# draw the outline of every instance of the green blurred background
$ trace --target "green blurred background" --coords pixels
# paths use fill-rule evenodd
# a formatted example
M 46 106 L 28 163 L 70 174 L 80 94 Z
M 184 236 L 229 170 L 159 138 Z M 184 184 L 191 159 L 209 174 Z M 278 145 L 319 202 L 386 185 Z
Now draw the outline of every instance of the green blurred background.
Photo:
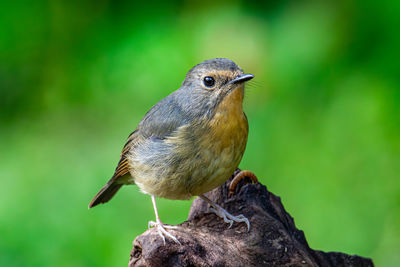
M 233 1 L 216 3 L 212 1 L 161 1 L 147 5 L 126 1 L 104 1 L 3 1 L 0 5 L 0 175 L 1 179 L 0 208 L 0 266 L 127 266 L 132 239 L 146 230 L 148 221 L 155 219 L 150 197 L 140 193 L 136 186 L 124 187 L 110 203 L 88 210 L 87 205 L 96 192 L 111 177 L 126 138 L 151 106 L 178 87 L 189 69 L 203 60 L 218 57 L 230 58 L 256 77 L 247 87 L 244 106 L 250 123 L 248 147 L 240 166 L 255 172 L 268 189 L 280 196 L 287 210 L 295 219 L 296 225 L 304 231 L 311 248 L 329 251 L 337 251 L 371 257 L 378 266 L 397 266 L 400 262 L 400 95 L 399 87 L 400 7 L 399 1 L 338 1 L 334 3 L 306 1 L 271 1 L 262 5 L 257 1 Z M 187 218 L 190 201 L 158 200 L 161 219 L 168 224 L 179 224 Z

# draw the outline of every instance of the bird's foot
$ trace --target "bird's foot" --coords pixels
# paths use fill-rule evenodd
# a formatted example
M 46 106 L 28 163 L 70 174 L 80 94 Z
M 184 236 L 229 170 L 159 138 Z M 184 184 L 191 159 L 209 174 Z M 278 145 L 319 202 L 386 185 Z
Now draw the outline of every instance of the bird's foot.
M 234 222 L 242 222 L 246 223 L 248 231 L 250 230 L 250 223 L 248 219 L 243 215 L 241 214 L 237 216 L 232 215 L 220 206 L 218 204 L 214 203 L 215 207 L 210 207 L 210 211 L 215 213 L 218 216 L 222 218 L 225 222 L 230 224 L 229 227 L 230 228 L 231 228 Z
M 230 184 L 229 189 L 229 196 L 232 196 L 234 193 L 237 185 L 241 180 L 245 178 L 249 178 L 253 183 L 257 183 L 258 181 L 258 180 L 254 173 L 250 171 L 246 170 L 238 170 L 234 172 L 236 173 Z M 237 172 L 238 171 L 240 172 Z
M 148 226 L 149 228 L 154 227 L 156 227 L 159 234 L 162 239 L 163 239 L 165 245 L 166 241 L 165 240 L 165 236 L 166 236 L 170 238 L 174 241 L 180 245 L 181 245 L 177 238 L 167 231 L 166 229 L 179 229 L 179 227 L 178 226 L 166 225 L 164 224 L 160 221 L 155 222 L 153 221 L 149 221 Z

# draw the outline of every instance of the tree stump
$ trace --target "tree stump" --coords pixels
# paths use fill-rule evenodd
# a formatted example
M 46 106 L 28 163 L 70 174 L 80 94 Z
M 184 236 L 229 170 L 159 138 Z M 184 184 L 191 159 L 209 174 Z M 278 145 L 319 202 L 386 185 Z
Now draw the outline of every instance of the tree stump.
M 169 230 L 183 245 L 178 244 L 166 237 L 166 245 L 155 228 L 148 230 L 133 241 L 133 248 L 130 255 L 129 267 L 138 266 L 373 266 L 372 259 L 336 252 L 324 252 L 311 249 L 307 242 L 303 231 L 297 229 L 292 218 L 285 210 L 279 197 L 268 191 L 266 187 L 260 183 L 254 184 L 248 184 L 249 180 L 245 178 L 237 185 L 235 195 L 229 196 L 229 189 L 230 179 L 223 185 L 206 194 L 206 196 L 234 215 L 242 214 L 248 218 L 251 224 L 249 233 L 245 223 L 234 223 L 231 227 L 213 213 L 209 213 L 209 205 L 198 197 L 194 200 L 189 213 L 188 220 L 179 225 L 182 229 L 176 230 Z

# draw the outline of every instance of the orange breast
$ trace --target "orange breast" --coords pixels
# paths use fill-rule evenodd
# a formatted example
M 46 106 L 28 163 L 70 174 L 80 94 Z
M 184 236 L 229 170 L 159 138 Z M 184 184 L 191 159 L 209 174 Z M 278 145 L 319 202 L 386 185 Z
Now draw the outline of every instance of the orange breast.
M 206 148 L 204 152 L 210 156 L 210 161 L 207 170 L 207 175 L 203 176 L 201 180 L 194 189 L 193 195 L 199 195 L 209 191 L 225 182 L 238 166 L 243 155 L 246 146 L 248 133 L 248 126 L 247 119 L 242 109 L 243 93 L 243 87 L 239 87 L 226 96 L 217 108 L 214 116 L 209 122 L 210 131 L 205 136 L 202 147 Z
M 233 143 L 240 143 L 243 138 L 245 138 L 247 142 L 248 127 L 248 123 L 242 107 L 243 103 L 243 86 L 237 88 L 233 91 L 228 94 L 219 105 L 216 110 L 213 118 L 209 124 L 213 134 L 215 138 L 220 140 L 214 140 L 221 142 L 220 146 L 229 146 Z

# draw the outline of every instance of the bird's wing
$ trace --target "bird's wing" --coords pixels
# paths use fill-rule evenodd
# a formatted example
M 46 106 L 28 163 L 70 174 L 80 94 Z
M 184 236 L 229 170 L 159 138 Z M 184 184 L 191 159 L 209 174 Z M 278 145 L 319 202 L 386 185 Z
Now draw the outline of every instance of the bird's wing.
M 128 162 L 127 155 L 132 147 L 132 146 L 136 146 L 140 139 L 140 135 L 136 129 L 134 132 L 130 134 L 126 143 L 122 151 L 119 162 L 114 174 L 111 178 L 101 189 L 95 196 L 89 204 L 89 209 L 99 204 L 107 202 L 113 197 L 123 184 L 130 182 L 129 177 L 129 166 Z
M 175 99 L 173 92 L 172 94 L 160 101 L 150 109 L 139 124 L 136 130 L 130 134 L 126 143 L 121 153 L 119 162 L 113 176 L 103 188 L 98 192 L 89 205 L 89 208 L 93 207 L 101 203 L 104 203 L 110 200 L 120 188 L 123 184 L 132 183 L 132 179 L 129 179 L 130 177 L 128 157 L 129 153 L 132 151 L 143 142 L 156 140 L 160 141 L 171 135 L 181 126 L 186 124 L 190 118 L 186 112 L 181 107 Z
M 129 168 L 127 154 L 142 141 L 149 138 L 164 139 L 169 136 L 181 126 L 187 123 L 188 116 L 176 101 L 174 96 L 172 93 L 152 107 L 146 114 L 139 124 L 137 129 L 129 135 L 128 139 L 121 153 L 120 160 L 113 176 L 114 180 L 129 173 Z
M 125 175 L 129 173 L 129 168 L 127 156 L 131 148 L 137 145 L 139 137 L 138 130 L 133 131 L 128 137 L 127 141 L 125 144 L 121 153 L 119 162 L 117 166 L 114 174 L 112 178 L 114 180 Z
M 139 124 L 138 129 L 142 135 L 146 138 L 153 138 L 164 139 L 169 136 L 174 132 L 181 126 L 187 124 L 190 119 L 190 115 L 182 108 L 176 97 L 177 90 L 175 92 L 163 99 L 151 108 L 146 114 L 142 120 Z

